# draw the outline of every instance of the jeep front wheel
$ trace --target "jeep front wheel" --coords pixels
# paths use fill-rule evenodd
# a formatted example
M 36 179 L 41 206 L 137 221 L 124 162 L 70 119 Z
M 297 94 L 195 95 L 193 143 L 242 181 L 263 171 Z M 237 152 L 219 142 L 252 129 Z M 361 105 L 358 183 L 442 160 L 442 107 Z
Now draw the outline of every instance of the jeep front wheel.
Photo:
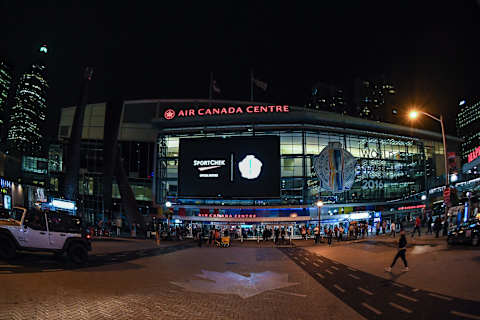
M 15 246 L 10 239 L 4 237 L 0 237 L 0 257 L 1 259 L 10 260 L 15 258 L 16 254 L 16 250 Z
M 87 250 L 83 245 L 79 244 L 72 244 L 69 248 L 67 254 L 69 259 L 74 263 L 78 265 L 81 265 L 86 263 L 88 259 L 88 254 Z

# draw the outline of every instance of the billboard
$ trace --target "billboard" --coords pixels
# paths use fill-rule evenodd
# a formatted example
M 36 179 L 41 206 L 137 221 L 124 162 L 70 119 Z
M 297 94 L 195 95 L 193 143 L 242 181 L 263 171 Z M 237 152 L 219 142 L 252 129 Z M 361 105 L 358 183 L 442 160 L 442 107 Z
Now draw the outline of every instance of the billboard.
M 280 198 L 280 141 L 278 136 L 253 136 L 247 137 L 211 138 L 179 139 L 178 191 L 179 197 L 192 198 Z

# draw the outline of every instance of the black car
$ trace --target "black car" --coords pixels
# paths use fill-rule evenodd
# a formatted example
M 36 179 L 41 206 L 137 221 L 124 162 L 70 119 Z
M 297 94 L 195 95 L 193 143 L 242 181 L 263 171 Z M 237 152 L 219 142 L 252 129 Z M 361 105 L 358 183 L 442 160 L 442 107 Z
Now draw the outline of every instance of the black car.
M 463 244 L 468 243 L 474 246 L 478 246 L 480 243 L 480 219 L 476 218 L 472 218 L 465 222 L 464 222 L 458 226 L 453 227 L 449 230 L 447 240 L 448 244 L 454 244 L 459 243 Z

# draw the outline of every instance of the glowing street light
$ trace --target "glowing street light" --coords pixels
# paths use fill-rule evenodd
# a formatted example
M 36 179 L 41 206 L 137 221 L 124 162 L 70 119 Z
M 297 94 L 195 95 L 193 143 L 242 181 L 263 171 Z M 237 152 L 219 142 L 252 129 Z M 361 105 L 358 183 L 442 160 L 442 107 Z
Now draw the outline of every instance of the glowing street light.
M 445 187 L 448 188 L 449 186 L 449 178 L 448 167 L 447 154 L 446 141 L 444 124 L 442 114 L 438 117 L 432 115 L 426 112 L 422 111 L 413 110 L 409 112 L 409 118 L 413 120 L 417 118 L 419 114 L 421 114 L 429 117 L 434 120 L 439 122 L 441 126 L 444 154 L 445 176 Z M 447 208 L 445 211 L 445 215 L 447 215 Z
M 167 201 L 165 204 L 166 207 L 169 208 L 173 205 L 172 204 L 170 201 Z
M 323 201 L 320 200 L 316 202 L 316 206 L 318 207 L 322 207 L 324 205 Z

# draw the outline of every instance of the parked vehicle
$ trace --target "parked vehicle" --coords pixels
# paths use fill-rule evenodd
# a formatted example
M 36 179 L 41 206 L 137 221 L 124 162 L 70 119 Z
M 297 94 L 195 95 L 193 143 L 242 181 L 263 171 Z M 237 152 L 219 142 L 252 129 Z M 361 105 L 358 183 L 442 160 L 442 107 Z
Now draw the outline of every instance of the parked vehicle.
M 476 218 L 472 218 L 467 221 L 459 225 L 460 226 L 455 226 L 450 229 L 448 233 L 447 240 L 448 244 L 455 244 L 459 243 L 464 244 L 466 243 L 471 244 L 474 246 L 478 246 L 480 243 L 480 219 Z
M 0 220 L 0 259 L 10 260 L 14 258 L 18 251 L 43 251 L 52 252 L 57 255 L 62 255 L 66 253 L 69 259 L 76 264 L 84 264 L 88 258 L 88 251 L 91 251 L 91 235 L 82 229 L 81 222 L 79 218 L 65 214 L 46 212 L 34 209 L 30 210 L 16 207 L 13 211 L 13 217 L 9 219 L 4 219 Z

